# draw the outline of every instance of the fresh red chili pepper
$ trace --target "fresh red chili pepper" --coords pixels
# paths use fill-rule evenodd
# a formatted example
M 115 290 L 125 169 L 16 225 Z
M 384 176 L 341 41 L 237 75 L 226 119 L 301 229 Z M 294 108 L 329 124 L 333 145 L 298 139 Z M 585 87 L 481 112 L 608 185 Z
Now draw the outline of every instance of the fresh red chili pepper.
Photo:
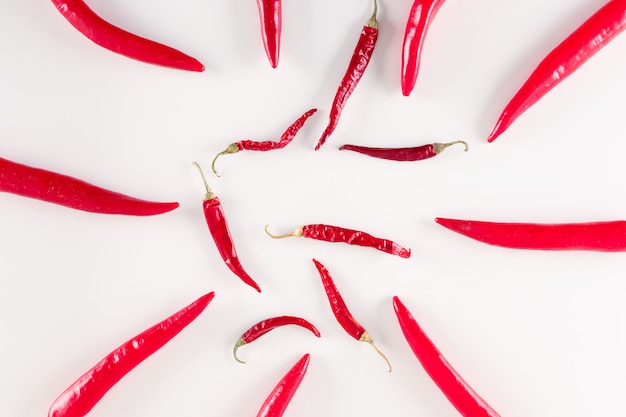
M 378 158 L 399 161 L 416 161 L 431 158 L 437 155 L 450 146 L 456 144 L 464 144 L 466 153 L 469 148 L 467 143 L 463 141 L 455 141 L 446 143 L 434 143 L 415 147 L 393 148 L 386 148 L 368 147 L 348 144 L 340 146 L 338 150 L 348 150 Z
M 217 172 L 215 168 L 215 163 L 218 157 L 225 154 L 233 154 L 243 150 L 262 151 L 267 151 L 284 148 L 291 142 L 309 117 L 315 113 L 318 110 L 314 108 L 309 110 L 302 115 L 286 129 L 278 141 L 263 141 L 243 140 L 229 144 L 225 150 L 217 154 L 214 158 L 211 166 L 213 171 L 217 176 Z
M 211 191 L 201 168 L 197 162 L 192 163 L 199 171 L 204 183 L 206 191 L 203 202 L 203 209 L 208 227 L 217 248 L 223 260 L 230 270 L 244 282 L 259 292 L 261 292 L 260 288 L 254 280 L 250 277 L 241 264 L 234 245 L 223 210 L 220 199 Z
M 329 117 L 329 122 L 315 148 L 316 151 L 323 145 L 338 125 L 339 119 L 348 99 L 353 92 L 363 75 L 368 65 L 373 53 L 377 40 L 379 31 L 376 17 L 377 11 L 377 5 L 376 0 L 374 0 L 374 7 L 372 15 L 363 27 L 350 62 L 342 80 L 336 92 Z
M 312 332 L 318 339 L 321 335 L 318 329 L 311 323 L 304 318 L 292 316 L 277 316 L 258 322 L 242 334 L 235 344 L 233 350 L 233 354 L 236 360 L 241 363 L 246 363 L 237 357 L 237 351 L 239 347 L 252 342 L 267 333 L 276 328 L 288 325 L 296 325 L 307 329 Z
M 129 372 L 173 338 L 195 319 L 207 306 L 214 297 L 214 291 L 204 295 L 174 314 L 137 335 L 114 350 L 72 384 L 54 401 L 49 410 L 48 417 L 81 417 L 87 414 L 112 387 Z
M 415 0 L 411 8 L 408 18 L 402 46 L 401 82 L 402 92 L 404 96 L 409 96 L 415 85 L 419 70 L 422 49 L 428 29 L 444 0 Z
M 410 347 L 430 377 L 462 416 L 471 417 L 499 417 L 498 413 L 491 408 L 463 379 L 449 363 L 430 339 L 424 332 L 405 305 L 395 295 L 392 302 L 402 331 Z
M 279 381 L 265 401 L 258 413 L 256 417 L 281 417 L 284 413 L 305 375 L 310 361 L 310 354 L 307 353 L 302 356 Z
M 272 68 L 276 68 L 278 64 L 280 51 L 280 42 L 282 26 L 282 9 L 281 0 L 257 0 L 258 9 L 260 18 L 261 31 L 264 47 Z
M 399 256 L 403 258 L 409 258 L 411 253 L 410 249 L 406 249 L 393 241 L 376 237 L 364 232 L 341 227 L 322 224 L 312 224 L 298 227 L 291 233 L 280 235 L 271 234 L 268 230 L 268 225 L 265 226 L 265 230 L 268 235 L 274 239 L 278 239 L 290 237 L 304 237 L 322 241 L 346 243 L 351 245 L 355 245 L 374 248 L 383 252 Z
M 136 35 L 126 31 L 106 21 L 89 8 L 83 0 L 51 0 L 58 10 L 78 31 L 97 44 L 107 49 L 122 55 L 144 62 L 172 68 L 200 72 L 204 70 L 204 66 L 197 60 L 173 48 Z
M 557 85 L 576 70 L 626 28 L 626 0 L 611 0 L 590 17 L 546 56 L 540 63 L 511 100 L 505 107 L 487 141 L 492 142 L 506 130 L 519 116 Z
M 142 200 L 102 188 L 72 177 L 54 172 L 17 163 L 0 157 L 0 191 L 53 203 L 83 211 L 106 214 L 116 214 L 142 216 L 161 214 L 173 210 L 180 205 L 176 202 L 157 202 Z
M 626 251 L 626 221 L 614 221 L 553 224 L 519 223 L 506 223 L 440 218 L 435 218 L 437 223 L 453 231 L 484 243 L 497 246 L 520 249 L 551 250 L 578 250 L 612 252 Z
M 369 343 L 384 360 L 387 363 L 390 373 L 392 369 L 390 363 L 387 358 L 378 348 L 369 334 L 362 325 L 358 323 L 349 310 L 347 306 L 328 271 L 325 266 L 315 259 L 312 259 L 319 273 L 332 311 L 336 319 L 345 331 L 356 340 Z

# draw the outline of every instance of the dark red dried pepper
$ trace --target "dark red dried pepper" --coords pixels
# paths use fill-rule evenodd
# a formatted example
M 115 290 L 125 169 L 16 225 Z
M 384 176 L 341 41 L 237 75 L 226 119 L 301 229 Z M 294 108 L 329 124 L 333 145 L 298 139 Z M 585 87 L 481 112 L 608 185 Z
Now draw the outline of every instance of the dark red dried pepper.
M 278 64 L 280 52 L 280 42 L 282 27 L 282 9 L 281 0 L 257 0 L 263 43 L 266 53 L 272 68 L 276 68 Z
M 475 417 L 499 417 L 499 414 L 474 391 L 449 363 L 424 332 L 405 305 L 395 295 L 392 302 L 403 334 L 412 350 L 424 368 L 427 373 L 455 408 L 459 411 L 462 416 Z
M 194 320 L 207 306 L 214 297 L 214 291 L 204 295 L 166 319 L 147 329 L 126 342 L 110 353 L 71 385 L 54 401 L 49 410 L 48 417 L 81 417 L 87 414 L 114 385 L 129 372 L 168 342 Z
M 289 370 L 281 379 L 266 399 L 256 417 L 281 417 L 284 413 L 286 409 L 305 376 L 310 360 L 310 354 L 307 353 L 302 356 Z
M 511 100 L 505 107 L 487 141 L 492 142 L 499 136 L 524 112 L 563 80 L 570 75 L 626 28 L 626 0 L 611 0 L 590 17 L 546 56 L 538 65 L 526 81 Z
M 386 148 L 368 147 L 348 144 L 340 146 L 338 150 L 349 150 L 377 158 L 399 161 L 416 161 L 431 158 L 437 155 L 450 146 L 456 144 L 464 144 L 466 153 L 469 148 L 467 143 L 463 141 L 455 141 L 446 143 L 434 143 L 415 147 L 393 148 Z
M 318 329 L 314 325 L 304 318 L 293 316 L 278 316 L 260 321 L 244 332 L 234 345 L 233 354 L 236 360 L 241 363 L 246 363 L 238 358 L 237 353 L 238 348 L 244 345 L 252 342 L 267 333 L 276 328 L 288 325 L 294 325 L 302 327 L 312 332 L 318 339 L 321 335 Z
M 83 0 L 51 0 L 59 12 L 80 32 L 95 43 L 109 50 L 139 61 L 172 68 L 199 72 L 204 71 L 204 67 L 198 60 L 170 47 L 136 35 L 115 26 L 103 19 L 87 6 Z

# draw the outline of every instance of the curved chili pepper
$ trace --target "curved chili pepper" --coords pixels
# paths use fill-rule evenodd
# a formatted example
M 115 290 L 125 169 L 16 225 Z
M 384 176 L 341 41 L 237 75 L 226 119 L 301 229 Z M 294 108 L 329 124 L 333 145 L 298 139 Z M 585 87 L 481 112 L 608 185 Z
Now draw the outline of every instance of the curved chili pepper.
M 87 414 L 113 386 L 129 372 L 168 342 L 194 320 L 198 317 L 214 297 L 214 291 L 204 295 L 166 319 L 147 329 L 126 342 L 110 353 L 71 385 L 54 401 L 49 410 L 48 417 L 81 417 Z
M 484 243 L 497 246 L 519 249 L 552 250 L 579 250 L 609 252 L 615 252 L 626 251 L 626 221 L 614 221 L 558 224 L 512 223 L 503 223 L 442 218 L 435 218 L 437 223 L 453 231 Z
M 410 249 L 406 249 L 393 241 L 376 237 L 364 232 L 340 227 L 321 224 L 311 224 L 297 228 L 291 233 L 280 235 L 271 234 L 268 230 L 269 225 L 265 225 L 265 230 L 268 235 L 274 239 L 278 239 L 290 237 L 303 237 L 323 241 L 344 243 L 361 246 L 374 248 L 383 252 L 399 256 L 403 258 L 409 258 L 411 253 Z
M 323 145 L 338 125 L 339 119 L 348 99 L 356 87 L 363 75 L 368 65 L 374 50 L 378 36 L 378 23 L 376 18 L 377 10 L 377 2 L 374 0 L 374 7 L 372 15 L 363 27 L 358 41 L 347 69 L 335 95 L 329 117 L 329 122 L 315 148 L 316 151 Z
M 304 328 L 312 332 L 317 338 L 321 337 L 319 330 L 311 323 L 304 318 L 292 316 L 277 316 L 258 322 L 242 334 L 235 344 L 233 350 L 233 354 L 236 360 L 241 363 L 246 363 L 237 357 L 237 351 L 239 347 L 252 342 L 275 328 L 287 325 L 296 325 Z
M 340 150 L 349 150 L 377 158 L 399 161 L 416 161 L 431 158 L 437 155 L 450 146 L 456 144 L 464 144 L 466 153 L 469 148 L 467 143 L 461 140 L 445 143 L 434 143 L 415 147 L 393 148 L 379 148 L 345 144 L 338 148 Z
M 173 210 L 180 205 L 176 202 L 156 202 L 139 199 L 99 187 L 73 177 L 42 169 L 29 166 L 0 158 L 0 191 L 40 200 L 83 211 L 105 214 L 116 214 L 140 216 L 145 216 L 161 214 Z
M 210 232 L 222 259 L 231 271 L 236 275 L 245 283 L 254 288 L 257 292 L 261 292 L 260 288 L 244 269 L 240 262 L 233 243 L 220 200 L 210 189 L 203 172 L 197 161 L 192 163 L 199 171 L 205 185 L 206 193 L 203 202 L 203 209 L 207 224 Z
M 427 373 L 451 403 L 459 412 L 462 416 L 473 417 L 499 417 L 499 414 L 490 407 L 467 383 L 448 362 L 445 358 L 424 332 L 410 312 L 397 296 L 393 296 L 393 302 L 394 310 L 396 314 L 402 331 L 410 347 L 424 368 Z
M 282 9 L 281 0 L 257 0 L 257 4 L 260 18 L 261 31 L 264 47 L 272 68 L 276 68 L 278 64 L 280 51 L 280 42 L 282 26 Z
M 402 92 L 404 96 L 409 96 L 415 85 L 419 70 L 422 48 L 428 29 L 444 0 L 415 0 L 411 8 L 408 18 L 402 46 L 401 82 Z
M 279 381 L 265 401 L 258 413 L 256 417 L 281 417 L 289 404 L 305 375 L 310 361 L 310 354 L 307 353 L 302 356 Z
M 358 341 L 369 343 L 384 360 L 387 363 L 390 373 L 392 369 L 388 359 L 378 348 L 369 334 L 362 325 L 358 323 L 349 310 L 328 271 L 318 260 L 312 259 L 319 273 L 332 311 L 337 321 L 348 334 Z
M 626 0 L 611 0 L 590 17 L 546 56 L 540 63 L 511 100 L 505 107 L 487 141 L 492 142 L 500 135 L 524 112 L 563 80 L 571 74 L 613 39 L 626 28 Z
M 303 126 L 307 119 L 318 110 L 314 108 L 309 110 L 302 115 L 285 130 L 278 141 L 261 141 L 243 140 L 229 144 L 226 149 L 215 156 L 212 162 L 211 168 L 216 175 L 215 163 L 218 157 L 225 154 L 233 154 L 243 150 L 262 151 L 268 151 L 283 148 L 289 144 Z
M 197 60 L 173 48 L 133 34 L 113 25 L 102 18 L 89 8 L 83 0 L 51 0 L 59 12 L 80 32 L 95 43 L 109 50 L 136 60 L 152 64 L 178 69 L 200 72 L 204 71 L 204 66 Z

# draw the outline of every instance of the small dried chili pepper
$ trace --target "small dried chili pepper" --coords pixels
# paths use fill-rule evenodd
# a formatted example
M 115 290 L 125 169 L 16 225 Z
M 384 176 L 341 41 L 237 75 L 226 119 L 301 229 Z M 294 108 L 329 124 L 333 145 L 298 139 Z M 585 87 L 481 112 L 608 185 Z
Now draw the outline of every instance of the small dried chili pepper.
M 611 0 L 590 17 L 547 55 L 538 65 L 526 81 L 511 100 L 505 107 L 487 141 L 492 142 L 499 136 L 524 112 L 563 80 L 570 75 L 626 28 L 626 0 Z
M 105 214 L 115 214 L 141 216 L 157 215 L 173 210 L 180 205 L 176 202 L 156 202 L 139 199 L 99 187 L 73 177 L 42 169 L 29 166 L 0 158 L 0 191 L 40 200 L 83 211 Z
M 402 331 L 410 347 L 424 368 L 427 373 L 455 408 L 459 411 L 462 416 L 481 417 L 499 417 L 499 414 L 490 407 L 467 383 L 448 362 L 445 358 L 424 332 L 410 312 L 397 296 L 393 296 L 393 302 L 394 310 L 396 314 Z
M 275 328 L 287 325 L 296 325 L 304 328 L 312 332 L 318 339 L 321 335 L 318 329 L 311 323 L 304 318 L 292 316 L 277 316 L 258 322 L 242 334 L 235 344 L 233 351 L 234 358 L 241 363 L 246 363 L 237 357 L 237 351 L 239 347 L 252 342 Z
M 51 0 L 59 12 L 80 32 L 95 43 L 109 50 L 136 60 L 152 64 L 178 69 L 200 72 L 204 71 L 204 67 L 198 60 L 170 47 L 136 35 L 126 31 L 106 21 L 89 8 L 83 0 Z
M 278 141 L 263 141 L 243 140 L 229 144 L 226 149 L 215 156 L 212 162 L 211 168 L 216 175 L 215 163 L 218 157 L 225 154 L 233 154 L 243 150 L 262 151 L 268 151 L 283 148 L 289 144 L 303 126 L 307 119 L 315 113 L 318 110 L 314 108 L 309 110 L 302 115 L 286 129 Z
M 260 288 L 257 284 L 248 274 L 243 268 L 237 255 L 220 200 L 210 189 L 203 172 L 197 161 L 192 163 L 199 171 L 204 183 L 206 191 L 203 202 L 203 209 L 208 227 L 217 248 L 224 262 L 232 272 L 240 278 L 245 283 L 254 288 L 257 292 L 261 292 Z
M 319 273 L 332 311 L 338 322 L 346 332 L 356 340 L 369 343 L 385 361 L 389 368 L 389 373 L 392 370 L 390 362 L 387 358 L 378 348 L 369 334 L 362 325 L 358 323 L 349 310 L 328 271 L 325 266 L 315 259 L 312 259 Z
M 302 356 L 279 381 L 265 401 L 258 413 L 256 417 L 281 417 L 284 413 L 287 407 L 297 390 L 305 375 L 310 361 L 310 354 L 307 353 Z
M 264 47 L 272 68 L 276 68 L 278 64 L 280 52 L 280 42 L 282 26 L 282 7 L 281 0 L 257 0 L 257 4 L 260 18 L 261 31 Z
M 466 153 L 469 148 L 467 143 L 461 140 L 445 143 L 434 143 L 415 147 L 393 148 L 379 148 L 345 144 L 338 148 L 341 150 L 349 150 L 377 158 L 399 161 L 416 161 L 431 158 L 442 152 L 451 145 L 458 144 L 464 144 Z
M 409 258 L 411 253 L 410 249 L 406 249 L 393 241 L 376 237 L 364 232 L 341 227 L 322 224 L 311 224 L 296 228 L 293 232 L 281 235 L 274 235 L 268 231 L 269 224 L 265 226 L 265 230 L 268 235 L 274 239 L 278 239 L 290 237 L 303 237 L 323 241 L 344 243 L 361 246 L 374 248 L 383 252 L 399 256 L 403 258 Z
M 358 41 L 347 69 L 335 95 L 329 117 L 329 122 L 315 148 L 316 151 L 323 145 L 338 125 L 339 119 L 348 99 L 353 92 L 363 75 L 368 65 L 373 53 L 377 40 L 379 31 L 376 17 L 377 11 L 377 2 L 374 0 L 374 7 L 372 15 L 363 27 Z
M 149 328 L 126 342 L 110 353 L 71 385 L 54 401 L 49 410 L 48 417 L 81 417 L 87 414 L 114 385 L 129 372 L 168 342 L 194 320 L 208 305 L 214 296 L 214 291 L 204 295 L 166 319 Z

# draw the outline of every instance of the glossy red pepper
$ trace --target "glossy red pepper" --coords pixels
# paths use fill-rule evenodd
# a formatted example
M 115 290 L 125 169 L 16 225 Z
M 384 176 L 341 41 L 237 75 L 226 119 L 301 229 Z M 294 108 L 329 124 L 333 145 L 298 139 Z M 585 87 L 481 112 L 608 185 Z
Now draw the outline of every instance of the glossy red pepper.
M 102 18 L 89 8 L 83 0 L 51 0 L 59 12 L 80 32 L 95 43 L 109 50 L 136 60 L 148 63 L 172 68 L 199 72 L 204 71 L 204 66 L 197 60 L 173 48 L 133 34 L 113 25 Z
M 0 158 L 0 191 L 40 200 L 83 211 L 105 214 L 115 214 L 141 216 L 157 215 L 173 210 L 180 205 L 176 202 L 156 202 L 139 199 L 99 187 L 73 177 L 46 170 L 25 165 L 2 158 Z
M 264 47 L 272 68 L 276 68 L 278 64 L 280 52 L 280 42 L 282 27 L 282 9 L 281 0 L 257 0 L 258 9 L 260 18 L 261 31 Z
M 252 342 L 267 333 L 279 327 L 290 325 L 294 325 L 302 327 L 312 332 L 318 339 L 321 335 L 318 329 L 314 325 L 304 318 L 293 316 L 277 316 L 260 321 L 244 332 L 234 345 L 233 354 L 236 360 L 241 363 L 246 363 L 239 359 L 237 355 L 238 348 L 244 345 Z
M 348 144 L 340 146 L 339 150 L 349 150 L 377 158 L 399 161 L 414 161 L 426 159 L 436 156 L 448 147 L 455 144 L 464 144 L 466 153 L 469 148 L 467 143 L 463 141 L 455 141 L 446 143 L 434 143 L 415 147 L 393 148 L 386 148 L 368 147 Z
M 281 417 L 284 413 L 286 409 L 301 383 L 306 373 L 310 359 L 310 354 L 307 353 L 302 356 L 289 370 L 281 379 L 266 399 L 256 417 Z
M 147 329 L 126 342 L 110 353 L 71 385 L 54 401 L 49 410 L 48 417 L 81 417 L 87 414 L 114 385 L 129 372 L 168 342 L 194 320 L 208 305 L 214 296 L 214 291 L 204 295 L 166 319 Z
M 499 417 L 498 413 L 475 392 L 450 364 L 424 332 L 405 305 L 395 296 L 393 300 L 393 306 L 403 334 L 412 350 L 424 368 L 427 373 L 454 407 L 458 410 L 461 415 L 467 417 Z
M 626 0 L 611 0 L 590 17 L 546 56 L 537 67 L 503 110 L 493 130 L 488 138 L 488 142 L 492 142 L 499 136 L 524 112 L 563 80 L 570 75 L 626 28 Z

